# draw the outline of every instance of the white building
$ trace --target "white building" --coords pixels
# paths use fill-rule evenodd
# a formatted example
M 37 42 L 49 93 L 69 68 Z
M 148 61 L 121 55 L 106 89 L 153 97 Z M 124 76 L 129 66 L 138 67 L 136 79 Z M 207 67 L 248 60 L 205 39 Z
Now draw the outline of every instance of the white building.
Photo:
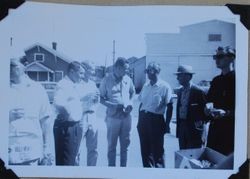
M 212 57 L 216 50 L 218 46 L 230 46 L 235 48 L 235 24 L 223 21 L 217 20 L 208 21 L 189 25 L 180 27 L 180 33 L 150 33 L 146 34 L 146 60 L 147 64 L 151 61 L 156 61 L 161 64 L 162 70 L 160 75 L 162 79 L 168 81 L 173 88 L 179 85 L 177 81 L 176 76 L 172 74 L 177 70 L 179 64 L 185 64 L 193 66 L 193 69 L 196 73 L 193 78 L 193 83 L 198 83 L 203 80 L 211 81 L 213 77 L 221 72 L 216 68 L 215 63 Z

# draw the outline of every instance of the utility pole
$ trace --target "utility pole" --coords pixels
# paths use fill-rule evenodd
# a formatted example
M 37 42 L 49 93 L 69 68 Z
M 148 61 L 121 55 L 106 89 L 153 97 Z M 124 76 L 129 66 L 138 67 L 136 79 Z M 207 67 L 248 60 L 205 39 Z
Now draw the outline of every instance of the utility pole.
M 115 40 L 113 40 L 113 66 L 115 62 Z
M 10 47 L 12 47 L 13 42 L 13 38 L 11 36 L 10 38 Z
M 107 65 L 107 56 L 106 54 L 105 61 L 105 69 Z

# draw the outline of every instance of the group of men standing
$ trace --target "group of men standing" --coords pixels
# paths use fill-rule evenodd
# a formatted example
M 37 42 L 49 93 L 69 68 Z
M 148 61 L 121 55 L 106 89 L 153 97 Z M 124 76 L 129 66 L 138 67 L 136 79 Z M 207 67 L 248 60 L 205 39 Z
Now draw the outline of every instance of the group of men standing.
M 105 120 L 107 128 L 107 148 L 108 166 L 116 166 L 116 151 L 118 140 L 120 144 L 120 167 L 127 167 L 127 155 L 130 142 L 130 135 L 132 120 L 133 100 L 135 93 L 133 82 L 128 75 L 129 63 L 125 58 L 119 57 L 113 67 L 113 71 L 104 77 L 98 89 L 92 80 L 94 68 L 90 63 L 73 62 L 69 64 L 67 74 L 57 85 L 53 105 L 56 112 L 56 120 L 52 119 L 52 112 L 45 91 L 25 75 L 23 65 L 16 60 L 11 60 L 11 88 L 13 92 L 13 98 L 11 102 L 16 105 L 10 107 L 9 163 L 17 165 L 46 164 L 51 157 L 49 150 L 48 138 L 54 136 L 55 148 L 55 165 L 79 165 L 80 149 L 85 140 L 87 151 L 87 166 L 93 166 L 97 165 L 98 122 L 96 116 L 98 104 L 100 103 L 107 107 Z M 207 146 L 226 155 L 231 154 L 234 150 L 234 128 L 235 118 L 234 114 L 235 102 L 235 74 L 231 67 L 235 57 L 235 51 L 228 47 L 219 47 L 214 56 L 217 66 L 222 72 L 219 76 L 215 77 L 207 94 L 197 86 L 191 82 L 194 73 L 190 65 L 180 65 L 175 74 L 181 86 L 176 92 L 178 98 L 176 115 L 177 123 L 176 136 L 178 137 L 180 149 L 201 148 L 203 143 L 202 135 L 204 123 L 210 122 Z M 164 136 L 169 130 L 169 122 L 172 112 L 172 90 L 169 84 L 158 77 L 162 68 L 155 62 L 150 62 L 145 71 L 149 80 L 144 85 L 138 97 L 140 104 L 137 128 L 139 136 L 143 167 L 152 167 L 161 168 L 165 167 L 164 150 Z M 36 97 L 31 99 L 29 95 L 34 93 L 36 89 Z M 22 104 L 18 104 L 22 99 Z

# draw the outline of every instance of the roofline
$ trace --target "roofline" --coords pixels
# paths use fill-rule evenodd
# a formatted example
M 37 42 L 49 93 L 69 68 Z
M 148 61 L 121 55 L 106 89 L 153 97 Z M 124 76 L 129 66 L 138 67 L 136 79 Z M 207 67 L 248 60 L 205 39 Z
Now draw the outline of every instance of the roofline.
M 149 56 L 159 56 L 172 57 L 191 56 L 197 56 L 210 57 L 214 55 L 213 53 L 150 53 L 148 54 L 147 54 L 146 58 Z
M 41 66 L 39 67 L 43 68 L 52 73 L 54 73 L 54 71 L 49 68 L 38 62 L 33 62 L 31 63 L 26 66 L 25 65 L 25 70 L 26 72 L 26 68 L 27 68 L 35 64 L 36 65 Z
M 145 35 L 167 35 L 165 34 L 172 35 L 179 35 L 180 32 L 173 33 L 171 32 L 165 32 L 167 33 L 162 32 L 160 33 L 145 33 Z
M 234 24 L 234 23 L 221 20 L 217 19 L 212 19 L 210 20 L 204 21 L 191 24 L 187 25 L 180 26 L 180 28 L 183 28 L 195 25 L 198 25 L 206 23 L 213 21 L 217 21 L 229 24 Z
M 39 46 L 43 48 L 47 51 L 56 56 L 57 57 L 61 58 L 63 60 L 68 63 L 71 63 L 71 60 L 68 60 L 70 59 L 62 54 L 59 54 L 59 52 L 55 50 L 50 48 L 51 47 L 47 47 L 47 46 L 42 44 L 38 42 L 24 49 L 24 53 L 25 52 L 35 47 Z

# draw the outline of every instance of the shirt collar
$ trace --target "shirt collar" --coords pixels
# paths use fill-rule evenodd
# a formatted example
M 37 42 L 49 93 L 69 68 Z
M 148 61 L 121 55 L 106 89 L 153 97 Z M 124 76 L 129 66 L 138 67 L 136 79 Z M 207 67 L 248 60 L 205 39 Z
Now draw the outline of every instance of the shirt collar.
M 156 83 L 153 85 L 150 84 L 150 80 L 147 84 L 147 86 L 160 86 L 161 82 L 161 80 L 159 78 Z
M 111 76 L 112 76 L 112 77 L 115 81 L 119 82 L 123 81 L 124 77 L 124 75 L 121 79 L 121 80 L 116 77 L 114 71 Z
M 190 80 L 190 84 L 185 88 L 183 87 L 182 86 L 183 90 L 187 90 L 192 89 L 190 88 L 194 85 L 193 84 Z
M 78 84 L 78 83 L 74 83 L 66 74 L 65 79 L 69 84 L 70 82 L 70 85 L 74 86 Z M 80 84 L 81 83 L 79 83 L 79 84 Z

